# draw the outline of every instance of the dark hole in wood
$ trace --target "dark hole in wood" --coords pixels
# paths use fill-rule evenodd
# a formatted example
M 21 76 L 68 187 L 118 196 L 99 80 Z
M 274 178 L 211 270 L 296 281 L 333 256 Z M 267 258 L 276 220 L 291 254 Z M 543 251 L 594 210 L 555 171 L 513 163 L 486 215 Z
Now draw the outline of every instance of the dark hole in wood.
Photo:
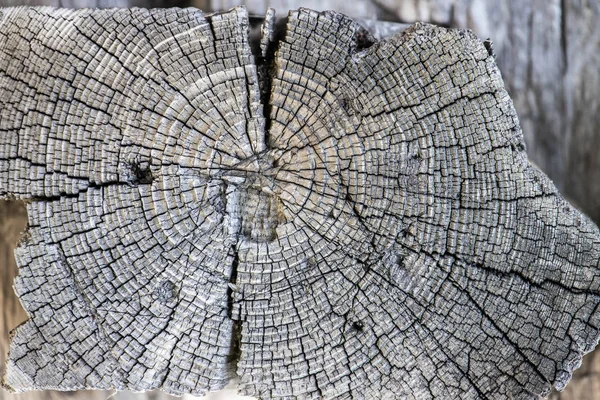
M 353 106 L 350 100 L 346 97 L 341 97 L 338 99 L 338 103 L 341 108 L 349 114 L 351 114 L 355 111 L 354 110 Z
M 354 50 L 357 52 L 364 50 L 372 46 L 375 42 L 374 38 L 367 30 L 361 29 L 354 34 L 355 48 Z
M 150 184 L 154 179 L 150 166 L 150 161 L 135 161 L 131 163 L 131 169 L 133 177 L 133 183 L 138 184 Z
M 354 321 L 352 324 L 352 329 L 358 332 L 362 332 L 364 329 L 364 325 L 362 321 Z
M 510 146 L 512 151 L 516 151 L 521 152 L 525 150 L 525 148 L 523 144 L 519 143 L 511 143 Z
M 396 258 L 395 261 L 396 265 L 400 267 L 404 267 L 404 256 L 400 254 L 396 254 Z
M 339 101 L 340 106 L 345 110 L 349 109 L 348 108 L 348 103 L 347 99 L 343 98 L 340 98 Z

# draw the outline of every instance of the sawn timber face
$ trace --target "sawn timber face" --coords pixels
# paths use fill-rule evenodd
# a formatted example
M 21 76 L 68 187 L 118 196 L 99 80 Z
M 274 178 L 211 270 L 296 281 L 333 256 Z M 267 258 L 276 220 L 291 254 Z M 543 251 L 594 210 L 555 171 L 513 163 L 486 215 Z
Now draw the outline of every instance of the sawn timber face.
M 110 388 L 144 391 L 159 388 L 174 394 L 201 394 L 222 388 L 237 376 L 241 393 L 261 398 L 472 399 L 538 398 L 566 385 L 573 370 L 598 341 L 599 270 L 599 229 L 561 197 L 551 182 L 528 162 L 517 116 L 489 49 L 470 32 L 420 24 L 379 42 L 362 27 L 341 14 L 303 9 L 290 12 L 281 31 L 272 10 L 267 13 L 260 43 L 251 51 L 248 16 L 243 8 L 209 15 L 194 9 L 65 10 L 46 8 L 17 8 L 0 10 L 0 196 L 26 200 L 29 219 L 28 235 L 15 252 L 20 271 L 14 287 L 32 319 L 15 330 L 4 384 L 11 390 Z

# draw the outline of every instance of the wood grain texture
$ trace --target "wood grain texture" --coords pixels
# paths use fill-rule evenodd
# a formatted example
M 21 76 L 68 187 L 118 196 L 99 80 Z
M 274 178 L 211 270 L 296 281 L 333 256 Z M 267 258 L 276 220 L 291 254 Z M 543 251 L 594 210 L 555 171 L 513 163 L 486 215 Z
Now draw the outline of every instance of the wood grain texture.
M 598 131 L 600 108 L 600 27 L 597 23 L 600 17 L 600 0 L 414 0 L 410 1 L 374 0 L 360 3 L 350 11 L 355 18 L 376 18 L 409 23 L 420 21 L 429 22 L 451 27 L 472 29 L 482 40 L 490 38 L 493 44 L 497 62 L 519 115 L 530 158 L 550 177 L 560 190 L 596 221 L 600 220 L 600 160 L 597 150 L 599 138 Z M 251 13 L 262 13 L 267 5 L 279 10 L 303 6 L 303 1 L 283 0 L 195 0 L 194 4 L 217 10 L 245 3 Z M 348 8 L 349 3 L 331 0 L 318 2 L 319 10 Z
M 407 22 L 418 21 L 429 21 L 453 27 L 470 28 L 483 39 L 491 38 L 506 85 L 518 111 L 530 158 L 547 173 L 560 190 L 596 221 L 600 221 L 600 158 L 597 151 L 600 136 L 598 132 L 600 108 L 600 27 L 597 22 L 600 17 L 600 0 L 421 0 L 397 2 L 393 0 L 374 0 L 374 3 L 384 8 L 391 17 Z
M 63 227 L 40 221 L 29 225 L 30 245 L 39 251 L 17 250 L 18 264 L 31 266 L 21 271 L 15 287 L 33 320 L 19 329 L 13 341 L 6 382 L 22 389 L 39 387 L 67 389 L 112 388 L 142 391 L 161 387 L 171 393 L 201 394 L 223 388 L 232 377 L 229 362 L 233 322 L 227 315 L 227 294 L 233 256 L 232 238 L 212 229 L 217 224 L 218 186 L 211 182 L 204 191 L 205 171 L 193 169 L 195 162 L 208 166 L 216 156 L 224 166 L 252 153 L 252 146 L 226 127 L 252 121 L 252 103 L 244 114 L 240 104 L 223 101 L 227 98 L 244 102 L 259 87 L 249 85 L 245 69 L 252 70 L 250 50 L 245 42 L 247 25 L 242 10 L 206 18 L 201 12 L 133 9 L 107 12 L 89 10 L 5 9 L 1 38 L 3 79 L 1 131 L 5 132 L 2 150 L 2 192 L 21 198 L 45 198 L 57 201 L 33 201 L 27 212 L 35 222 L 38 211 L 65 221 Z M 46 131 L 13 129 L 30 117 Z M 30 113 L 27 99 L 47 104 Z M 47 158 L 33 148 L 46 148 Z M 95 127 L 88 131 L 87 122 L 93 120 Z M 54 172 L 33 176 L 48 168 Z M 16 61 L 26 68 L 11 68 Z M 163 189 L 154 191 L 152 181 Z M 147 227 L 150 218 L 157 227 Z M 40 288 L 40 278 L 48 283 Z M 71 212 L 77 217 L 69 222 Z
M 521 122 L 529 156 L 554 182 L 561 191 L 596 222 L 600 221 L 600 159 L 598 155 L 600 101 L 600 29 L 598 25 L 600 2 L 596 0 L 587 1 L 571 0 L 558 1 L 520 0 L 516 1 L 476 0 L 421 0 L 411 1 L 375 0 L 367 7 L 361 6 L 353 9 L 353 16 L 360 18 L 378 17 L 389 20 L 406 22 L 425 21 L 460 28 L 470 28 L 482 39 L 490 38 L 493 42 L 496 58 L 508 91 L 513 100 Z M 562 394 L 555 394 L 552 398 L 580 400 L 600 400 L 599 376 L 600 357 L 593 353 L 584 362 L 582 368 L 575 373 L 573 381 Z M 249 0 L 243 2 L 250 12 L 260 13 L 266 5 L 279 9 L 301 7 L 303 1 Z M 243 3 L 229 0 L 203 0 L 193 2 L 217 9 Z M 339 9 L 348 3 L 332 0 L 319 2 L 319 9 Z
M 272 56 L 254 62 L 247 40 L 248 23 L 243 9 L 208 16 L 194 10 L 60 11 L 45 9 L 5 10 L 1 49 L 0 194 L 28 201 L 29 238 L 16 251 L 21 271 L 15 286 L 32 319 L 20 328 L 13 340 L 6 381 L 13 389 L 52 388 L 115 388 L 200 394 L 223 387 L 237 372 L 242 393 L 267 398 L 537 398 L 565 385 L 584 354 L 596 346 L 598 335 L 598 229 L 560 196 L 550 181 L 528 163 L 519 123 L 490 51 L 473 34 L 420 24 L 378 43 L 361 26 L 339 14 L 302 10 L 289 14 L 286 34 L 276 47 L 264 42 Z
M 14 249 L 26 228 L 27 220 L 26 209 L 22 202 L 0 200 L 0 274 L 0 303 L 1 307 L 0 318 L 0 375 L 4 375 L 6 368 L 6 358 L 9 348 L 9 333 L 18 325 L 27 320 L 27 314 L 21 305 L 14 291 L 12 284 L 18 272 L 14 256 Z M 136 393 L 128 391 L 57 391 L 45 390 L 22 393 L 11 393 L 5 390 L 0 390 L 0 400 L 105 400 L 109 398 L 113 400 L 174 400 L 178 398 L 161 391 L 154 391 L 142 393 Z M 183 396 L 183 400 L 253 400 L 250 398 L 236 395 L 235 382 L 230 388 L 201 397 L 187 395 Z
M 0 279 L 0 302 L 2 309 L 0 316 L 0 358 L 1 374 L 5 373 L 6 357 L 9 346 L 8 340 L 10 332 L 18 325 L 26 321 L 28 317 L 15 294 L 12 285 L 13 279 L 18 274 L 13 251 L 26 228 L 27 218 L 25 207 L 23 203 L 0 200 L 0 271 L 2 275 Z M 108 391 L 84 391 L 76 393 L 54 392 L 49 391 L 12 394 L 2 390 L 0 394 L 0 400 L 62 400 L 67 398 L 73 400 L 77 399 L 104 400 L 112 393 Z M 128 392 L 117 393 L 113 398 L 120 400 L 134 399 L 139 400 L 165 400 L 174 398 L 163 393 L 145 394 L 136 394 Z

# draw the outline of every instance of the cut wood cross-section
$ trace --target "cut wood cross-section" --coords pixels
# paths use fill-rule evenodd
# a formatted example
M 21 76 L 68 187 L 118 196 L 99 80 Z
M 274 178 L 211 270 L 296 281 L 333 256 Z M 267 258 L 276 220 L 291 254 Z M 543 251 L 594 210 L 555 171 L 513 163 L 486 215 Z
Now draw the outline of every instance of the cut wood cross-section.
M 11 390 L 112 388 L 142 391 L 158 388 L 173 394 L 202 394 L 222 388 L 237 376 L 241 393 L 265 399 L 536 399 L 566 385 L 582 357 L 597 344 L 600 313 L 600 234 L 597 227 L 561 197 L 547 177 L 528 163 L 518 119 L 489 49 L 470 32 L 420 24 L 378 42 L 367 30 L 341 14 L 300 9 L 279 22 L 268 10 L 259 44 L 250 44 L 248 16 L 244 8 L 209 15 L 194 9 L 69 10 L 45 8 L 16 8 L 0 10 L 0 197 L 26 201 L 29 223 L 27 234 L 15 252 L 20 271 L 14 287 L 31 319 L 15 330 L 4 385 Z

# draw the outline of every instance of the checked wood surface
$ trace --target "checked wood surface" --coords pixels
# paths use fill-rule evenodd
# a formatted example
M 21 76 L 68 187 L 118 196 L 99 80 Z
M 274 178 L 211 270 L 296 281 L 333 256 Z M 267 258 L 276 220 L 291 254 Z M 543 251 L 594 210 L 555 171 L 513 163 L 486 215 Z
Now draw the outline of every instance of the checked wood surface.
M 30 227 L 16 254 L 20 270 L 15 287 L 32 319 L 15 331 L 5 383 L 15 390 L 109 388 L 201 394 L 222 388 L 238 374 L 242 393 L 263 398 L 537 398 L 565 385 L 584 354 L 592 350 L 598 340 L 598 228 L 561 197 L 548 178 L 528 163 L 518 119 L 489 49 L 470 32 L 420 24 L 378 43 L 363 28 L 340 14 L 301 10 L 290 13 L 283 38 L 272 36 L 275 19 L 268 15 L 260 53 L 254 57 L 247 39 L 248 22 L 244 9 L 207 15 L 192 9 L 85 11 L 15 9 L 2 12 L 0 41 L 0 195 L 26 201 Z

